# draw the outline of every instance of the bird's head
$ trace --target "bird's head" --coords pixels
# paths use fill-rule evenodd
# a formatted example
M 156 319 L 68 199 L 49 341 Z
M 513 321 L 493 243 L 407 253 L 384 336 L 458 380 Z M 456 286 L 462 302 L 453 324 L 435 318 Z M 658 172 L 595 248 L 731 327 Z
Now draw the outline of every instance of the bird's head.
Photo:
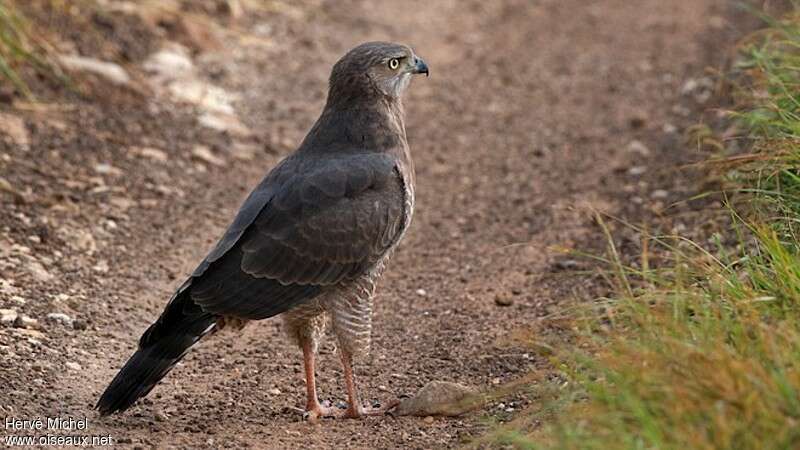
M 373 98 L 377 96 L 387 97 L 391 99 L 399 99 L 409 83 L 412 76 L 416 74 L 429 74 L 427 64 L 406 45 L 383 42 L 368 42 L 353 48 L 334 65 L 330 79 L 330 87 L 329 100 L 356 100 L 362 98 Z

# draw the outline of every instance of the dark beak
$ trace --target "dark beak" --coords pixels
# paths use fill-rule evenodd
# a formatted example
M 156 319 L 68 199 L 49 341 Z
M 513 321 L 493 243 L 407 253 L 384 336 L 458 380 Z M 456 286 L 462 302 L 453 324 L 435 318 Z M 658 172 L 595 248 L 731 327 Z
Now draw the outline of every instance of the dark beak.
M 429 76 L 429 70 L 427 65 L 424 61 L 424 60 L 416 56 L 415 61 L 415 66 L 413 70 L 414 75 L 415 74 L 423 74 L 423 73 L 427 76 Z

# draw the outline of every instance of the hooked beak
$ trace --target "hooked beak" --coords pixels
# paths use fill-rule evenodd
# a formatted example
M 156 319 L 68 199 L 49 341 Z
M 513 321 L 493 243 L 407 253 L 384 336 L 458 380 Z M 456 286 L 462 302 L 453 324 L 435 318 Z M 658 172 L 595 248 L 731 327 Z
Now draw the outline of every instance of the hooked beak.
M 422 58 L 416 57 L 415 60 L 415 65 L 412 71 L 412 73 L 417 74 L 423 74 L 423 73 L 427 76 L 429 76 L 429 71 L 428 67 Z

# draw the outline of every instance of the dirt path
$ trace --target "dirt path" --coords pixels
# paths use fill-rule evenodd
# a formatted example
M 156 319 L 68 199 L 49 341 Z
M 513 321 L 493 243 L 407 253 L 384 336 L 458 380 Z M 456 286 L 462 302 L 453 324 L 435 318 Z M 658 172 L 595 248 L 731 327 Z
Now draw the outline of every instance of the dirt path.
M 520 344 L 509 343 L 509 331 L 532 328 L 559 303 L 596 294 L 600 287 L 592 277 L 558 272 L 574 262 L 558 262 L 551 247 L 585 247 L 601 237 L 585 213 L 588 208 L 645 215 L 692 190 L 692 186 L 675 184 L 666 168 L 688 157 L 680 136 L 697 99 L 680 93 L 687 79 L 702 77 L 710 50 L 708 36 L 725 27 L 726 7 L 722 0 L 624 1 L 587 2 L 578 0 L 502 1 L 323 2 L 308 1 L 245 17 L 241 33 L 229 33 L 224 52 L 204 58 L 204 68 L 229 90 L 242 94 L 237 106 L 245 122 L 278 151 L 202 170 L 185 161 L 137 176 L 144 166 L 133 166 L 120 182 L 134 202 L 121 220 L 98 204 L 70 214 L 75 223 L 103 229 L 105 219 L 118 221 L 89 259 L 107 261 L 108 271 L 85 269 L 86 259 L 54 264 L 58 283 L 17 281 L 18 297 L 50 299 L 48 307 L 18 306 L 36 316 L 59 308 L 58 292 L 67 292 L 63 307 L 90 322 L 87 330 L 49 328 L 42 338 L 0 328 L 0 343 L 12 356 L 0 362 L 0 379 L 10 387 L 2 401 L 7 416 L 89 416 L 91 434 L 111 433 L 122 444 L 150 446 L 292 448 L 436 448 L 456 446 L 482 431 L 486 415 L 503 420 L 528 405 L 524 395 L 463 418 L 424 421 L 416 418 L 374 419 L 306 424 L 293 409 L 303 404 L 300 352 L 284 339 L 278 319 L 250 326 L 241 335 L 225 334 L 200 344 L 143 403 L 127 414 L 101 421 L 89 408 L 174 288 L 214 242 L 249 189 L 308 129 L 323 104 L 328 69 L 345 50 L 366 39 L 406 41 L 431 65 L 432 77 L 415 80 L 406 101 L 408 132 L 419 176 L 416 219 L 378 291 L 373 359 L 359 368 L 363 392 L 373 399 L 413 393 L 430 380 L 456 381 L 485 389 L 546 366 L 546 360 Z M 330 344 L 324 346 L 318 380 L 322 399 L 343 400 L 340 369 Z M 207 136 L 155 126 L 138 133 L 156 142 L 178 142 L 169 154 L 187 151 L 187 143 Z M 18 206 L 5 220 L 4 239 L 18 243 L 29 234 L 24 225 L 25 206 Z M 102 141 L 93 157 L 118 158 L 118 149 L 129 143 Z M 149 183 L 177 188 L 182 194 L 164 199 L 140 187 Z M 45 156 L 60 141 L 52 135 L 31 150 Z M 107 127 L 127 127 L 123 108 Z M 47 247 L 29 246 L 53 258 L 57 239 Z M 13 306 L 11 290 L 5 289 L 0 306 Z M 66 361 L 78 361 L 80 370 L 64 369 Z M 10 279 L 15 270 L 6 264 L 1 274 Z M 52 209 L 27 211 L 31 219 Z

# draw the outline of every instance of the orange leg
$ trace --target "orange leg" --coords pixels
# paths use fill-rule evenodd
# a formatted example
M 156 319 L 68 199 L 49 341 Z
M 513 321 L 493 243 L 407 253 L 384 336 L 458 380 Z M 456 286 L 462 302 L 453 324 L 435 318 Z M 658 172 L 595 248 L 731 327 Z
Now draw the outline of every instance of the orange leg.
M 388 411 L 399 403 L 396 400 L 378 408 L 369 407 L 365 407 L 360 403 L 355 382 L 355 378 L 352 366 L 352 355 L 341 349 L 341 355 L 345 378 L 346 387 L 348 395 L 348 407 L 343 416 L 350 418 L 358 418 L 365 415 L 384 415 Z
M 305 376 L 307 395 L 306 412 L 310 420 L 315 420 L 319 418 L 333 415 L 331 409 L 325 408 L 319 403 L 317 395 L 315 377 L 315 355 L 313 350 L 311 341 L 308 340 L 303 343 L 302 347 L 304 359 Z

